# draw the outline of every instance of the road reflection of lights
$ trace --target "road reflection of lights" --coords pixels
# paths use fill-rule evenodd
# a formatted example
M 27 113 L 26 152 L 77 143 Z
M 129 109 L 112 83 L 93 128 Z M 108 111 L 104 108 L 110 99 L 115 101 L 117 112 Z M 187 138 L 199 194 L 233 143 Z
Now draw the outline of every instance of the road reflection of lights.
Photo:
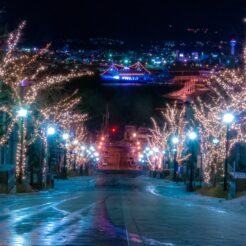
M 171 243 L 167 243 L 158 241 L 154 239 L 148 238 L 141 235 L 141 236 L 137 234 L 128 232 L 127 228 L 125 227 L 124 229 L 118 226 L 115 226 L 110 220 L 105 207 L 105 204 L 103 203 L 96 209 L 97 213 L 96 219 L 97 217 L 96 223 L 99 227 L 99 230 L 104 232 L 111 236 L 115 237 L 120 238 L 127 241 L 129 246 L 129 243 L 133 242 L 134 243 L 143 243 L 147 245 L 166 246 L 175 246 L 175 244 Z
M 55 223 L 53 222 L 48 222 L 46 225 L 46 230 L 51 232 L 51 230 L 52 232 L 55 226 Z
M 147 191 L 157 196 L 160 196 L 161 198 L 161 195 L 157 193 L 155 186 L 147 186 L 146 189 Z
M 28 240 L 26 240 L 23 236 L 23 235 L 14 234 L 13 236 L 12 234 L 11 240 L 11 244 L 9 245 L 20 246 L 24 246 L 29 245 Z
M 185 206 L 188 207 L 193 207 L 193 204 L 189 203 L 185 203 Z
M 225 211 L 217 208 L 211 207 L 209 207 L 209 210 L 213 211 L 224 214 L 228 212 Z
M 77 196 L 76 196 L 61 200 L 61 201 L 53 203 L 46 203 L 39 206 L 30 207 L 25 209 L 15 210 L 14 209 L 11 213 L 11 221 L 14 225 L 14 223 L 18 223 L 35 215 L 41 214 L 41 213 L 54 207 L 64 203 L 81 197 L 81 195 Z
M 60 220 L 58 220 L 54 223 L 50 229 L 50 230 L 44 225 L 41 231 L 42 231 L 42 237 L 46 244 L 47 245 L 58 245 L 63 244 L 68 245 L 75 240 L 76 240 L 77 236 L 83 232 L 83 230 L 88 230 L 91 226 L 91 222 L 92 220 L 91 215 L 86 214 L 86 216 L 81 215 L 85 212 L 94 208 L 96 204 L 92 204 L 84 208 L 80 209 L 70 213 L 65 217 Z

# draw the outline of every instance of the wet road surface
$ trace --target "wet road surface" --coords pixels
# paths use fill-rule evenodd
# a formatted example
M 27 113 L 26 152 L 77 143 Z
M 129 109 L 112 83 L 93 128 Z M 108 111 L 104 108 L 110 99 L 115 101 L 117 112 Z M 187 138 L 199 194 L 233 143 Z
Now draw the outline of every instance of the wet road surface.
M 100 174 L 93 177 L 81 177 L 63 181 L 57 181 L 55 190 L 21 195 L 0 195 L 0 246 L 7 245 L 21 246 L 36 245 L 92 245 L 101 246 L 108 245 L 112 246 L 131 245 L 225 245 L 246 245 L 246 214 L 224 210 L 220 208 L 219 200 L 202 203 L 195 200 L 189 200 L 189 194 L 185 193 L 182 186 L 165 181 L 142 176 Z

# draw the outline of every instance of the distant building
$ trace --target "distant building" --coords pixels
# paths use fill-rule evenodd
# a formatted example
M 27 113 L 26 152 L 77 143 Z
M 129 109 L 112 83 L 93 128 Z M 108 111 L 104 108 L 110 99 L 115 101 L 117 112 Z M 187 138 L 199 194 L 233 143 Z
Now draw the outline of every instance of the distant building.
M 125 126 L 124 135 L 123 139 L 116 141 L 111 141 L 106 136 L 104 147 L 99 149 L 100 154 L 101 158 L 101 161 L 98 167 L 99 170 L 133 170 L 138 171 L 143 169 L 139 162 L 139 157 L 142 152 L 144 147 L 148 142 L 149 132 L 148 128 L 141 127 L 137 128 L 136 126 L 130 125 Z

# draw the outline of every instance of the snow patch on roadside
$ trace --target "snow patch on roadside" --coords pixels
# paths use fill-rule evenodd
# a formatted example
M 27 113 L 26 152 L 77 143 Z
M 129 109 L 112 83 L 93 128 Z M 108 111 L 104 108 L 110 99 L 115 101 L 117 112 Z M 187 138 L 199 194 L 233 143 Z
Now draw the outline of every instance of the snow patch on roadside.
M 238 212 L 246 213 L 246 195 L 232 200 L 228 200 L 223 202 L 222 205 L 225 209 L 232 210 Z
M 203 196 L 197 193 L 192 193 L 186 192 L 185 186 L 182 184 L 171 183 L 167 182 L 169 183 L 165 183 L 159 184 L 161 183 L 146 186 L 146 190 L 156 196 L 172 198 L 182 200 L 188 202 L 189 202 L 190 206 L 195 205 L 201 205 L 208 206 L 210 209 L 215 210 L 220 213 L 225 213 L 228 211 L 235 212 L 239 212 L 245 214 L 246 214 L 246 195 L 232 200 L 228 200 L 221 198 L 217 198 L 205 196 Z

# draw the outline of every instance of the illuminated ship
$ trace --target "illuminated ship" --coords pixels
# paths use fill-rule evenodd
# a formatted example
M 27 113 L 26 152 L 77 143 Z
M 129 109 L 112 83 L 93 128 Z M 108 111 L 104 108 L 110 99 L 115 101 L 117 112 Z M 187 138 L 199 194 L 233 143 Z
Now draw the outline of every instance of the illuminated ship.
M 110 81 L 117 84 L 139 84 L 148 83 L 165 82 L 169 76 L 168 75 L 167 73 L 162 71 L 157 73 L 154 72 L 149 70 L 145 67 L 139 62 L 136 63 L 130 66 L 125 66 L 117 64 L 113 64 L 105 71 L 101 74 L 101 78 L 106 81 Z

